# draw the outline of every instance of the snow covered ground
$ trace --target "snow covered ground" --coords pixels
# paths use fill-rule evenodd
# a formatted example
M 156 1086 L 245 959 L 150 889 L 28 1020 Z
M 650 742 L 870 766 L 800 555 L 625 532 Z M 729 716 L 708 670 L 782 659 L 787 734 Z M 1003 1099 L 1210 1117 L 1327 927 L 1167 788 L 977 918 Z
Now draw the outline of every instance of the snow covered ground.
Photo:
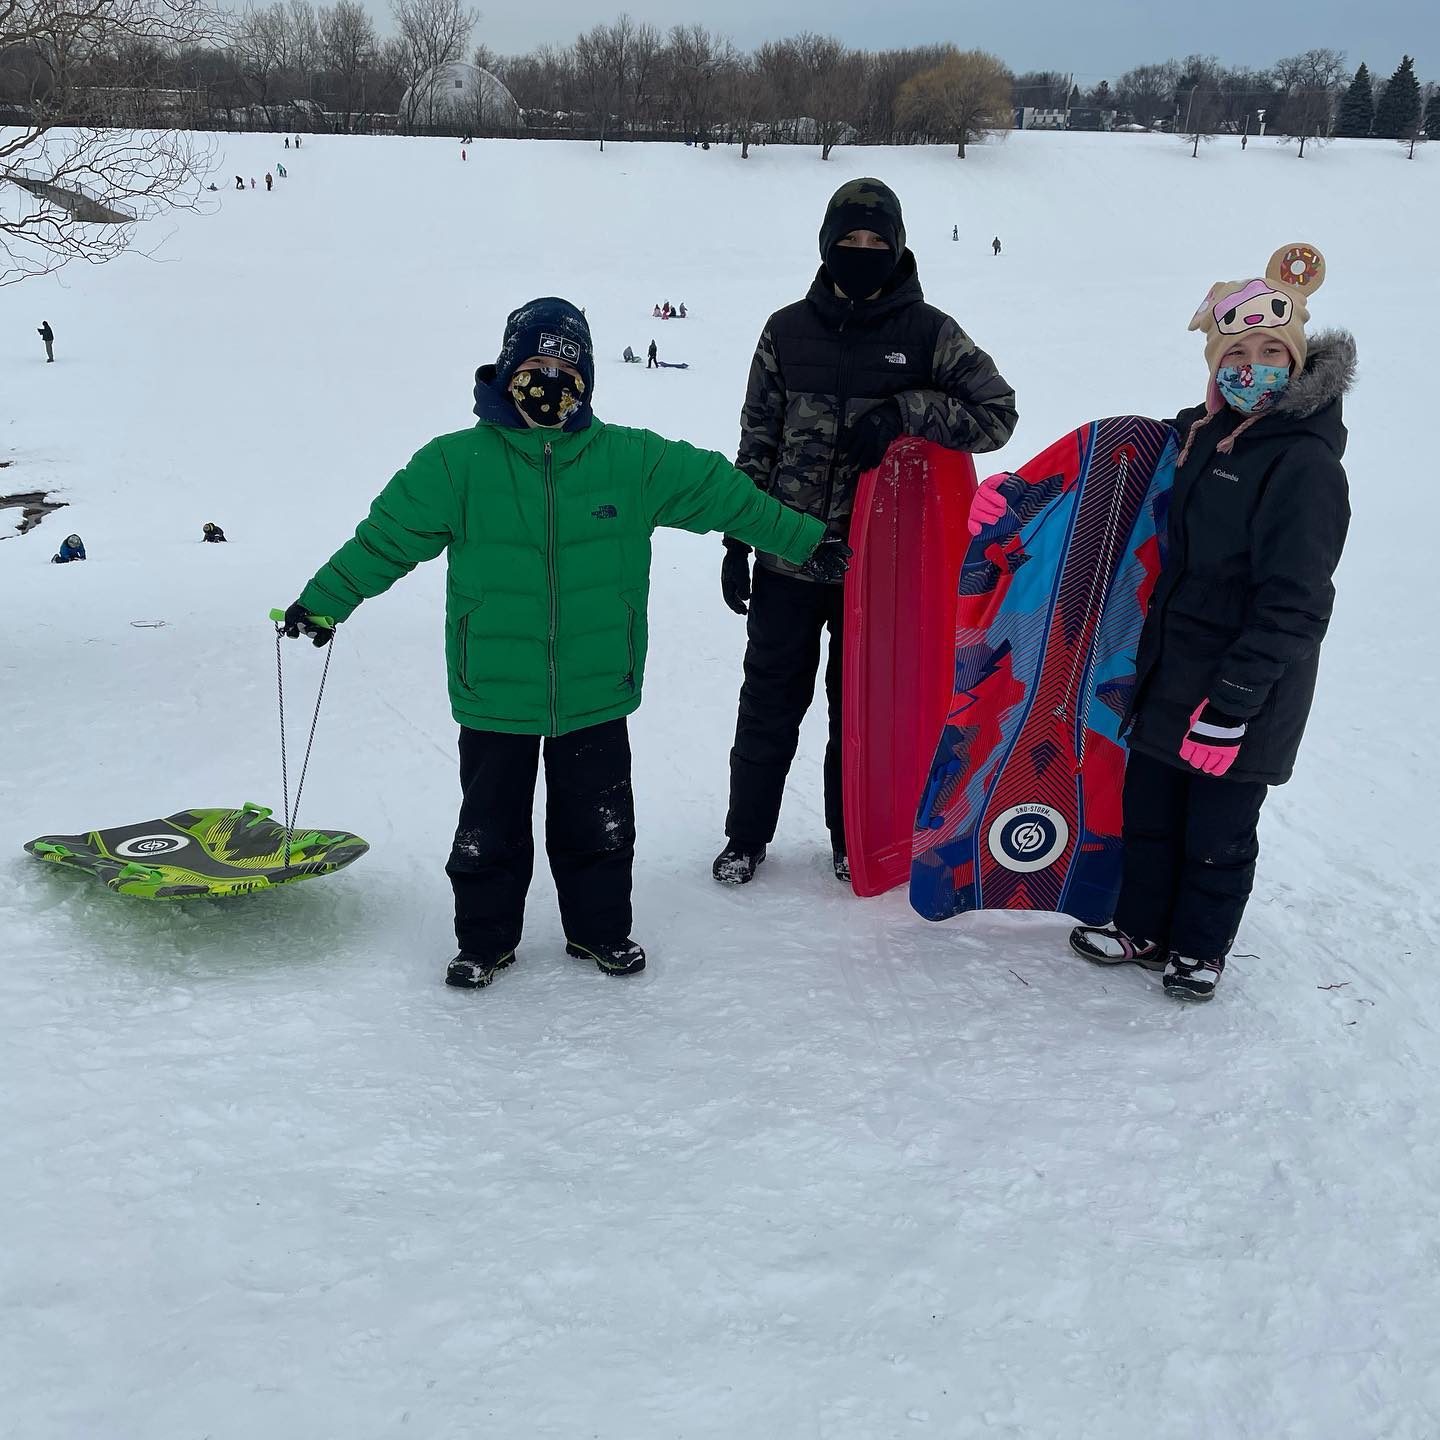
M 1439 306 L 1433 157 L 1385 145 L 1207 147 L 1154 138 L 1018 135 L 958 162 L 945 150 L 798 152 L 482 143 L 314 138 L 292 155 L 266 136 L 224 140 L 212 213 L 149 227 L 141 254 L 0 293 L 0 491 L 59 491 L 70 507 L 0 547 L 0 1175 L 0 1434 L 20 1440 L 280 1440 L 487 1437 L 1148 1440 L 1429 1440 L 1440 1432 L 1440 1135 L 1435 834 L 1437 686 L 1430 334 Z M 1099 973 L 1067 956 L 1063 920 L 986 916 L 926 926 L 897 895 L 858 902 L 830 878 L 819 798 L 820 715 L 812 715 L 771 862 L 746 892 L 713 885 L 744 627 L 719 604 L 717 541 L 670 534 L 657 542 L 648 702 L 633 724 L 640 828 L 636 922 L 651 968 L 622 983 L 565 959 L 548 878 L 537 878 L 521 962 L 480 995 L 441 985 L 451 943 L 444 861 L 458 797 L 441 650 L 442 565 L 429 566 L 359 613 L 339 637 L 304 815 L 369 837 L 373 853 L 344 875 L 249 900 L 168 907 L 123 901 L 23 856 L 22 840 L 206 805 L 280 804 L 269 606 L 286 604 L 423 440 L 469 423 L 471 377 L 515 302 L 554 291 L 587 306 L 598 344 L 598 410 L 732 452 L 749 353 L 767 313 L 806 288 L 828 192 L 860 172 L 898 188 L 929 297 L 956 314 L 1017 387 L 1023 421 L 1001 464 L 1022 462 L 1067 427 L 1105 412 L 1169 413 L 1202 393 L 1201 342 L 1184 328 L 1211 281 L 1254 273 L 1283 241 L 1319 243 L 1332 267 L 1312 316 L 1357 332 L 1363 377 L 1348 411 L 1355 520 L 1311 733 L 1298 777 L 1266 809 L 1259 887 L 1221 998 L 1204 1010 L 1170 1005 L 1142 972 Z M 648 373 L 617 358 L 651 339 L 690 370 Z M 282 159 L 291 173 L 273 194 L 222 189 Z M 292 706 L 319 675 L 314 651 L 290 649 Z M 70 529 L 90 547 L 86 565 L 46 563 Z M 690 306 L 685 323 L 650 320 L 662 298 Z M 53 324 L 58 363 L 45 366 L 35 326 Z M 233 543 L 197 544 L 208 519 Z

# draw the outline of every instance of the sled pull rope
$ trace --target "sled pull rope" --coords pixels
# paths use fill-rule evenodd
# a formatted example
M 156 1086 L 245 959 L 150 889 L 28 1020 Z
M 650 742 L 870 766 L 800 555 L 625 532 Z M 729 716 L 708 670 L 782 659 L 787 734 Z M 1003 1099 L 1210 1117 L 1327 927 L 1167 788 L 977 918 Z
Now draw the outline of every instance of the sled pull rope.
M 290 803 L 288 780 L 287 735 L 284 698 L 282 644 L 284 629 L 283 624 L 275 623 L 275 638 L 280 730 L 280 742 L 285 835 L 283 861 L 287 867 L 291 860 L 291 847 L 304 785 L 315 737 L 328 672 L 333 654 L 334 636 L 328 646 L 304 755 L 293 810 Z

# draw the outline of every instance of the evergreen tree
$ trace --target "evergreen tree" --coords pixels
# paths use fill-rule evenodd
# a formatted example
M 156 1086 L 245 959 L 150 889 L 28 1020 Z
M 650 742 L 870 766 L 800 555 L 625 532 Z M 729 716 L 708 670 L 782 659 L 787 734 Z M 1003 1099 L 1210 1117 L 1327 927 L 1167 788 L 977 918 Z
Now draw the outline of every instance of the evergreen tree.
M 1421 117 L 1421 96 L 1419 84 L 1414 72 L 1414 59 L 1407 55 L 1387 85 L 1376 106 L 1374 132 L 1377 137 L 1397 140 L 1407 138 L 1418 124 Z
M 1440 88 L 1437 88 L 1432 94 L 1425 113 L 1425 129 L 1427 138 L 1440 141 Z
M 1365 138 L 1370 135 L 1374 124 L 1375 112 L 1372 79 L 1367 66 L 1361 63 L 1341 103 L 1335 130 L 1336 135 L 1348 138 Z

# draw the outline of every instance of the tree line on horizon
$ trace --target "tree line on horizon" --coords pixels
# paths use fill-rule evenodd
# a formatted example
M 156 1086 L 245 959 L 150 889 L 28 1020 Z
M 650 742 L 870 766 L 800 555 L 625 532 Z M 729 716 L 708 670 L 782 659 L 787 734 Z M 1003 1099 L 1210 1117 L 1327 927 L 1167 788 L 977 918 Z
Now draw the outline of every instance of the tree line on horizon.
M 180 33 L 151 23 L 173 0 L 37 0 L 14 11 L 0 6 L 0 123 L 119 124 L 199 129 L 397 129 L 412 133 L 567 135 L 605 139 L 682 138 L 706 142 L 818 144 L 827 159 L 834 144 L 951 143 L 963 157 L 967 143 L 1010 126 L 1021 109 L 1114 116 L 1116 123 L 1200 137 L 1260 132 L 1302 140 L 1338 135 L 1409 140 L 1440 131 L 1440 87 L 1420 85 L 1409 55 L 1382 85 L 1362 63 L 1352 74 L 1341 51 L 1314 48 L 1262 68 L 1226 67 L 1211 55 L 1141 65 L 1084 90 L 1056 71 L 1014 74 L 997 55 L 943 44 L 867 52 L 811 31 L 766 42 L 748 53 L 702 23 L 675 25 L 667 31 L 627 15 L 586 29 L 571 43 L 503 57 L 475 39 L 480 16 L 458 0 L 390 0 L 394 34 L 384 38 L 360 0 L 286 0 L 213 15 L 213 23 Z M 476 98 L 473 112 L 420 106 L 424 77 L 455 62 L 469 62 L 503 82 L 521 111 L 499 117 Z

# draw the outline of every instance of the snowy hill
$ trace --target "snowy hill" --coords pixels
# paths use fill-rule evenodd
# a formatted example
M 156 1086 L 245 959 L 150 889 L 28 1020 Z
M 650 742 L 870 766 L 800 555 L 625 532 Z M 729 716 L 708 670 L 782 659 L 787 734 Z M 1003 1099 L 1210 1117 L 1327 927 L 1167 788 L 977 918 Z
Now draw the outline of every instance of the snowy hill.
M 69 506 L 0 548 L 0 882 L 4 1215 L 0 1267 L 0 1433 L 20 1437 L 725 1440 L 1002 1437 L 1007 1440 L 1425 1440 L 1440 1433 L 1435 1196 L 1440 1192 L 1434 831 L 1436 495 L 1426 362 L 1437 304 L 1435 157 L 1383 145 L 1187 149 L 1166 138 L 1020 135 L 956 161 L 948 150 L 787 151 L 485 143 L 315 137 L 293 155 L 268 136 L 225 137 L 210 211 L 151 228 L 142 255 L 0 292 L 0 493 L 47 490 Z M 808 285 L 823 204 L 839 181 L 866 172 L 897 188 L 929 298 L 956 314 L 1018 389 L 1022 426 L 993 468 L 1020 463 L 1069 426 L 1107 412 L 1171 413 L 1202 395 L 1202 344 L 1184 328 L 1211 281 L 1255 273 L 1282 241 L 1313 240 L 1331 265 L 1313 320 L 1355 330 L 1363 374 L 1347 413 L 1355 519 L 1302 767 L 1265 810 L 1258 889 L 1221 999 L 1199 1012 L 1165 1003 L 1151 975 L 1098 973 L 1067 956 L 1062 920 L 983 916 L 927 927 L 898 895 L 858 902 L 830 878 L 818 789 L 823 718 L 812 713 L 771 862 L 746 892 L 714 886 L 744 627 L 720 605 L 716 539 L 658 538 L 648 699 L 633 725 L 640 835 L 635 910 L 650 970 L 621 984 L 566 959 L 548 877 L 536 877 L 520 963 L 478 996 L 440 985 L 452 944 L 444 861 L 459 799 L 441 650 L 442 566 L 430 565 L 360 612 L 338 640 L 303 816 L 367 836 L 373 853 L 346 874 L 249 901 L 147 907 L 28 861 L 22 840 L 206 805 L 280 804 L 270 606 L 287 604 L 421 442 L 469 423 L 472 369 L 493 357 L 506 311 L 536 293 L 585 304 L 597 339 L 597 410 L 732 452 L 749 355 L 765 317 Z M 315 653 L 291 647 L 292 707 L 314 695 Z M 291 172 L 272 194 L 224 189 L 281 161 Z M 622 366 L 652 338 L 688 372 Z M 90 547 L 86 565 L 46 563 L 70 529 Z M 685 323 L 649 318 L 663 298 L 689 305 Z M 46 367 L 34 327 L 52 323 L 58 363 Z M 197 544 L 208 519 L 233 543 Z

